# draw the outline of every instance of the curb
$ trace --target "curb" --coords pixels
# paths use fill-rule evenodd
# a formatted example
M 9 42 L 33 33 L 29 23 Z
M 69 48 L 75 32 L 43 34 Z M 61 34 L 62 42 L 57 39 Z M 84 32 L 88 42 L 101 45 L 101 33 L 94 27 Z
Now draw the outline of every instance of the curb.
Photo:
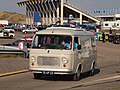
M 29 72 L 29 70 L 19 70 L 21 71 L 10 72 L 2 74 L 0 74 L 0 77 L 8 76 L 18 74 L 22 73 Z

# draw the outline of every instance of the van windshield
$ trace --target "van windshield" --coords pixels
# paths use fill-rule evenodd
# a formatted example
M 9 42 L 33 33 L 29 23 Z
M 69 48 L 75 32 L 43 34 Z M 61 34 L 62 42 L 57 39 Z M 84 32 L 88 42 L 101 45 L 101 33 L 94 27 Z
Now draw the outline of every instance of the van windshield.
M 36 35 L 33 40 L 32 47 L 33 48 L 48 49 L 65 49 L 70 50 L 72 47 L 72 37 L 68 35 Z

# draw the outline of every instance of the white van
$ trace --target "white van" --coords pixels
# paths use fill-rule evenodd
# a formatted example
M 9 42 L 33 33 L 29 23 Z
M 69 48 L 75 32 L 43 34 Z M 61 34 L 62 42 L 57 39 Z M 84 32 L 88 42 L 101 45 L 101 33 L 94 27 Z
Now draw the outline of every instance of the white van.
M 33 39 L 32 46 L 30 50 L 29 71 L 30 70 L 31 70 L 33 74 L 35 79 L 42 78 L 40 77 L 44 74 L 48 74 L 52 75 L 56 74 L 65 75 L 72 75 L 74 81 L 75 80 L 79 80 L 81 76 L 82 73 L 90 71 L 89 73 L 93 76 L 96 64 L 97 55 L 96 44 L 94 36 L 92 33 L 93 32 L 85 31 L 76 28 L 60 27 L 52 27 L 38 32 L 37 32 Z

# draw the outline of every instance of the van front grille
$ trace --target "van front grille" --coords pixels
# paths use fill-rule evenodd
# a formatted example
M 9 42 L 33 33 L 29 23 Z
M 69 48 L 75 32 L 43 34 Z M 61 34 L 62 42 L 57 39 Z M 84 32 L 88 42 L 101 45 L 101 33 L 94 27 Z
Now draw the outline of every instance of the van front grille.
M 60 66 L 60 59 L 57 57 L 48 57 L 38 56 L 37 61 L 38 66 L 39 65 L 50 66 Z

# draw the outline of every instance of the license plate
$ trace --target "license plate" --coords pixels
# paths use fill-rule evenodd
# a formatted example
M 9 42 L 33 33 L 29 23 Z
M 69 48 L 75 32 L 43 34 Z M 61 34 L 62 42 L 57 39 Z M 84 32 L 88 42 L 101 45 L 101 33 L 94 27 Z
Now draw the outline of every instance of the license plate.
M 54 73 L 55 72 L 47 71 L 43 71 L 43 74 L 49 75 L 53 75 Z

